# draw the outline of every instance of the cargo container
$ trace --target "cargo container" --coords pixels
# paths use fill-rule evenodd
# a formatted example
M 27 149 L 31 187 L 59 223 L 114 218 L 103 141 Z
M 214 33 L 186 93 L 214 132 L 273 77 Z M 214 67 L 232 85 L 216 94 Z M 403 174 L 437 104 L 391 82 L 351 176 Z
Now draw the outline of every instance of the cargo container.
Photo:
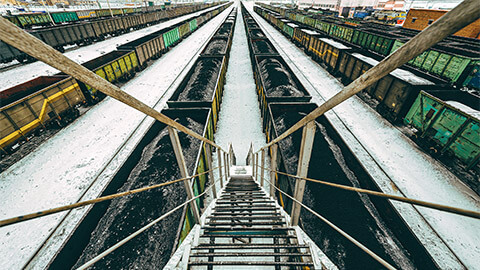
M 333 40 L 325 38 L 320 38 L 315 36 L 311 38 L 308 48 L 309 53 L 310 52 L 313 59 L 321 62 L 325 64 L 327 68 L 332 74 L 336 74 L 339 69 L 340 65 L 344 60 L 351 48 Z
M 433 74 L 452 83 L 463 85 L 463 81 L 461 80 L 468 76 L 469 71 L 471 71 L 480 59 L 478 52 L 466 53 L 462 55 L 459 49 L 444 47 L 440 49 L 436 47 L 429 49 L 408 62 L 408 65 Z M 391 51 L 393 52 L 403 45 L 405 41 L 396 40 Z M 476 73 L 477 77 L 480 74 Z
M 456 91 L 421 91 L 404 120 L 405 124 L 410 125 L 417 129 L 417 133 L 419 137 L 429 140 L 437 151 L 442 154 L 448 153 L 456 157 L 466 164 L 468 170 L 478 163 L 480 156 L 480 98 L 467 92 Z
M 162 31 L 157 31 L 157 32 L 140 38 L 117 47 L 117 50 L 122 51 L 130 51 L 134 50 L 136 54 L 138 61 L 138 66 L 143 69 L 147 66 L 147 62 L 152 59 L 155 59 L 161 56 L 165 49 L 164 41 Z
M 302 29 L 304 28 L 297 27 L 294 32 L 293 39 L 294 42 L 305 49 L 305 51 L 308 51 L 310 43 L 310 40 L 314 37 L 318 38 L 321 36 L 318 32 L 307 29 Z
M 77 105 L 84 102 L 85 98 L 76 80 L 71 77 L 65 76 L 42 76 L 0 92 L 0 97 L 2 101 L 2 106 L 0 109 L 0 134 L 2 134 L 0 140 L 0 148 L 5 151 L 20 139 L 28 140 L 28 135 L 32 132 L 39 128 L 44 127 L 52 121 L 56 120 L 58 124 L 62 125 L 78 115 Z
M 106 80 L 113 83 L 126 80 L 134 76 L 135 70 L 139 70 L 139 63 L 135 51 L 114 51 L 82 64 L 84 66 Z M 89 102 L 94 102 L 104 97 L 104 94 L 99 92 L 95 89 L 88 85 L 85 85 L 85 88 L 82 87 L 85 96 Z M 81 85 L 84 85 L 82 81 Z
M 272 102 L 308 102 L 312 98 L 280 55 L 255 55 L 255 63 L 254 74 L 263 122 L 264 127 L 266 123 L 265 115 L 268 113 L 268 105 Z
M 54 22 L 57 24 L 59 24 L 69 22 L 75 22 L 79 20 L 79 19 L 76 12 L 52 12 L 54 13 L 50 13 Z
M 212 122 L 216 128 L 223 92 L 225 80 L 225 76 L 227 67 L 224 56 L 203 56 L 199 57 L 171 97 L 167 103 L 170 108 L 192 108 L 207 107 L 212 109 Z
M 176 44 L 180 39 L 179 29 L 176 27 L 174 28 L 169 28 L 166 30 L 165 31 L 163 35 L 165 48 L 168 48 Z

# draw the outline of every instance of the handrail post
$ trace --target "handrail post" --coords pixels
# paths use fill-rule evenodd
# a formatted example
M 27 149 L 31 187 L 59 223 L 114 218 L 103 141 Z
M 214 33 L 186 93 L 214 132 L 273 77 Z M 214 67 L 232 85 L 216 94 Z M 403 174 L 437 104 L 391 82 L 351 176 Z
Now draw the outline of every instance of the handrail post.
M 260 186 L 264 187 L 264 178 L 265 156 L 265 152 L 266 152 L 268 148 L 266 148 L 261 151 L 261 160 L 260 177 Z
M 271 166 L 270 181 L 270 196 L 273 198 L 275 198 L 275 191 L 276 177 L 277 161 L 277 156 L 278 144 L 275 144 L 271 146 L 271 163 L 270 168 Z
M 215 199 L 217 198 L 217 194 L 215 180 L 213 172 L 213 166 L 212 159 L 211 146 L 207 144 L 204 144 L 205 146 L 206 153 L 208 166 L 209 174 L 208 173 L 209 177 L 212 187 L 213 197 Z
M 217 148 L 217 153 L 218 165 L 219 175 L 220 183 L 220 187 L 223 188 L 223 177 L 222 168 L 223 170 L 222 163 L 222 153 L 221 149 Z
M 297 174 L 300 178 L 296 180 L 295 187 L 294 196 L 293 196 L 298 202 L 295 202 L 294 200 L 291 215 L 291 226 L 298 226 L 301 209 L 301 205 L 298 203 L 303 201 L 303 197 L 305 189 L 305 180 L 301 179 L 307 177 L 309 164 L 315 135 L 315 130 L 316 126 L 315 121 L 310 121 L 303 128 L 301 145 L 298 163 Z
M 168 125 L 168 130 L 170 138 L 179 167 L 182 178 L 188 178 L 183 181 L 186 190 L 187 196 L 189 200 L 193 199 L 195 197 L 193 191 L 187 168 L 184 157 L 177 130 L 169 126 Z M 198 207 L 195 200 L 192 200 L 190 203 L 191 210 L 197 224 L 200 224 L 200 216 Z
M 258 183 L 258 153 L 259 152 L 255 153 L 255 179 Z
M 225 182 L 229 181 L 228 180 L 228 163 L 227 156 L 226 152 L 223 152 L 224 169 L 225 178 Z

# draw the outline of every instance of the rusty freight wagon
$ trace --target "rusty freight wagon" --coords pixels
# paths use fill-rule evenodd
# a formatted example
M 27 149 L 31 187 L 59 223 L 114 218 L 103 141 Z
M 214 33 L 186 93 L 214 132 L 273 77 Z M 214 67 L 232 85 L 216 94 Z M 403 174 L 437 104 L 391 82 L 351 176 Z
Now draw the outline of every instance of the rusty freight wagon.
M 76 80 L 68 76 L 42 76 L 0 92 L 0 98 L 2 101 L 2 106 L 0 109 L 0 147 L 3 151 L 7 151 L 13 145 L 20 140 L 28 140 L 31 133 L 42 127 L 46 126 L 53 121 L 60 125 L 62 125 L 79 115 L 76 106 L 84 102 L 85 98 Z

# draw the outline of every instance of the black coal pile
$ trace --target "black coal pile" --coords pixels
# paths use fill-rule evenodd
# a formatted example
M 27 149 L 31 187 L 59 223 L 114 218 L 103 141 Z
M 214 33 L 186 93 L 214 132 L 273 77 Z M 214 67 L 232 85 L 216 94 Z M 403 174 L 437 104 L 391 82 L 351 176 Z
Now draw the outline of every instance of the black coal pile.
M 179 182 L 174 184 L 118 199 L 112 201 L 104 216 L 100 220 L 96 228 L 92 233 L 89 242 L 74 267 L 75 269 L 86 262 L 139 229 L 187 200 L 183 183 Z M 181 219 L 182 210 L 179 210 L 131 240 L 103 259 L 94 264 L 91 269 L 160 269 L 168 262 L 175 240 L 179 223 Z M 167 129 L 163 128 L 143 150 L 141 158 L 129 175 L 127 180 L 117 192 L 120 192 L 170 181 L 181 177 L 173 150 L 170 141 Z M 189 172 L 193 171 L 197 153 L 201 142 L 183 133 L 179 134 Z M 190 118 L 181 118 L 179 122 L 198 133 L 202 132 L 204 125 Z
M 272 58 L 268 58 L 263 60 L 259 63 L 260 73 L 263 79 L 265 84 L 264 86 L 269 97 L 283 97 L 285 96 L 300 97 L 305 95 L 299 90 L 297 85 L 293 79 L 290 73 L 286 68 L 279 60 Z
M 201 101 L 210 100 L 213 94 L 217 78 L 220 70 L 221 60 L 212 58 L 203 58 L 198 61 L 193 72 L 184 88 L 183 92 L 181 92 L 177 100 L 180 101 Z
M 233 23 L 229 23 L 225 22 L 219 29 L 215 35 L 215 37 L 228 37 L 230 33 L 232 30 Z
M 276 51 L 272 46 L 272 45 L 267 42 L 263 40 L 258 40 L 253 42 L 252 42 L 255 55 L 256 54 L 275 54 L 276 52 Z
M 425 268 L 422 265 L 429 269 L 428 264 L 417 258 L 412 258 L 397 239 L 401 239 L 389 229 L 373 204 L 367 196 L 339 190 L 307 181 L 303 202 L 308 206 L 325 217 L 368 247 L 374 252 L 399 269 Z M 324 118 L 317 120 L 317 129 L 308 173 L 308 177 L 350 186 L 359 186 L 359 179 L 366 176 L 358 162 L 346 152 L 345 147 L 341 146 L 340 139 L 334 136 L 332 132 L 333 129 Z M 340 269 L 354 269 L 361 265 L 366 266 L 370 269 L 380 269 L 380 265 L 364 252 L 308 211 L 302 210 L 301 218 L 305 231 Z M 302 131 L 295 133 L 279 143 L 280 148 L 288 173 L 296 174 Z M 278 135 L 282 133 L 307 114 L 296 112 L 287 112 L 274 117 L 274 121 L 278 129 Z M 290 186 L 295 187 L 295 180 L 290 179 Z
M 226 54 L 227 40 L 223 39 L 215 39 L 211 42 L 209 43 L 205 49 L 204 54 L 216 55 L 221 54 Z
M 252 29 L 251 28 L 250 33 L 253 38 L 256 38 L 265 37 L 264 33 L 259 29 Z

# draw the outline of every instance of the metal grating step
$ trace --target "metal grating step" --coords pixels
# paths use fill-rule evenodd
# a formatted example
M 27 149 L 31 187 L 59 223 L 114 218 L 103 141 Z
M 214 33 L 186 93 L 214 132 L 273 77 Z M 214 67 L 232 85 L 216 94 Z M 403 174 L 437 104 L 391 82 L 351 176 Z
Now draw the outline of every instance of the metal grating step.
M 195 257 L 231 257 L 235 256 L 252 257 L 258 257 L 262 256 L 271 257 L 302 257 L 311 256 L 311 254 L 309 253 L 281 253 L 263 252 L 259 253 L 249 252 L 231 252 L 233 253 L 225 252 L 221 252 L 209 253 L 203 252 L 201 253 L 195 253 L 190 256 Z
M 309 245 L 298 244 L 295 228 L 287 227 L 286 219 L 281 213 L 278 205 L 269 197 L 263 191 L 252 178 L 244 178 L 240 179 L 232 179 L 227 184 L 224 191 L 215 204 L 203 227 L 201 227 L 198 244 L 190 249 L 189 267 L 193 269 L 214 269 L 225 266 L 229 269 L 235 269 L 234 266 L 259 268 L 276 269 L 302 269 L 313 266 Z

